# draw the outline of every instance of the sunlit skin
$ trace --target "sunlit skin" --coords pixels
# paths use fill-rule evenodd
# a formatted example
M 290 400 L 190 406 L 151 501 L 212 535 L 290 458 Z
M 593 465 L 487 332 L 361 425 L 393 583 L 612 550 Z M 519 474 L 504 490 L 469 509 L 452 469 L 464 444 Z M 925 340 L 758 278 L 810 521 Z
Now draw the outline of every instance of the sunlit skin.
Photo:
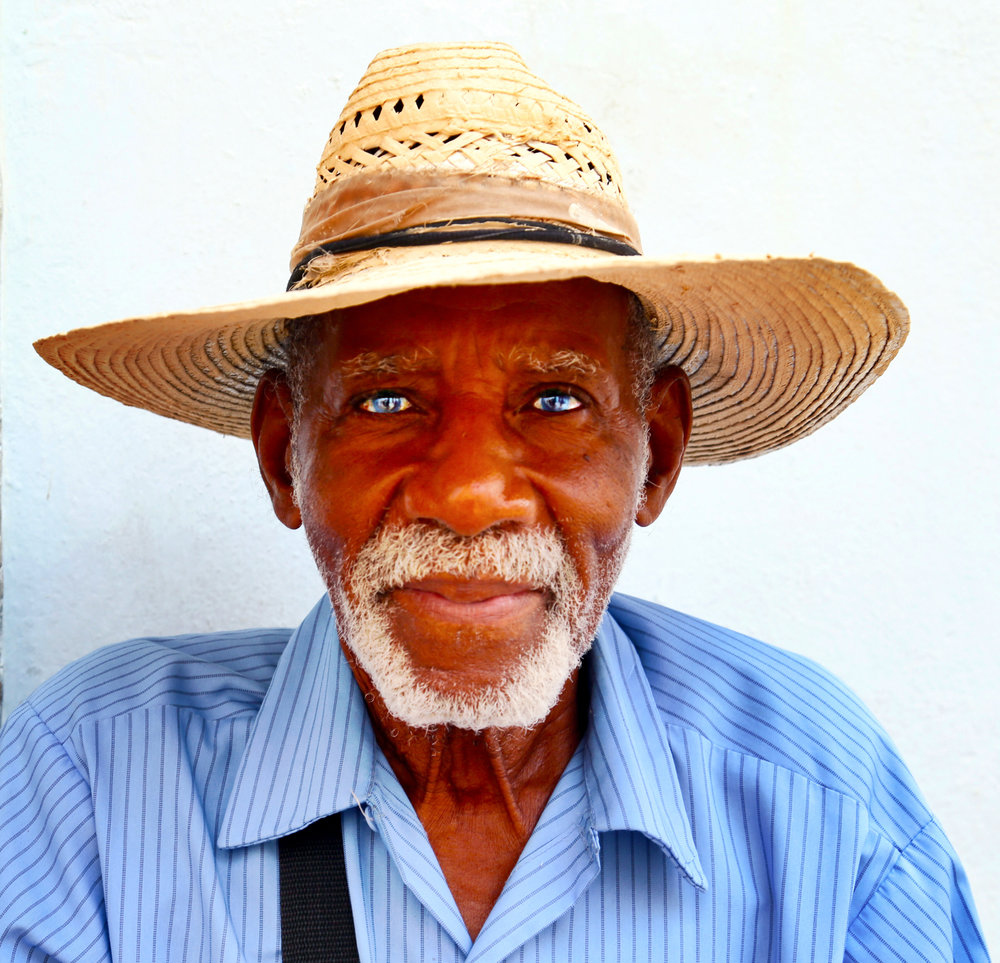
M 627 298 L 617 287 L 577 280 L 546 284 L 420 290 L 341 311 L 322 345 L 293 436 L 291 393 L 279 373 L 264 375 L 255 400 L 251 431 L 277 518 L 292 529 L 304 524 L 335 580 L 377 529 L 417 522 L 435 522 L 459 534 L 474 535 L 494 527 L 543 526 L 559 532 L 587 592 L 608 595 L 607 559 L 626 542 L 630 526 L 655 521 L 675 483 L 690 428 L 690 393 L 684 373 L 673 367 L 659 375 L 647 411 L 638 408 L 625 346 Z M 377 691 L 345 646 L 345 653 L 368 701 L 377 739 L 418 813 L 472 937 L 477 936 L 582 734 L 586 717 L 575 672 L 547 718 L 533 729 L 413 729 L 389 715 Z M 394 639 L 407 650 L 420 680 L 466 692 L 498 676 L 539 633 L 548 599 L 534 586 L 433 575 L 391 593 L 390 615 Z M 293 494 L 293 450 L 300 477 Z

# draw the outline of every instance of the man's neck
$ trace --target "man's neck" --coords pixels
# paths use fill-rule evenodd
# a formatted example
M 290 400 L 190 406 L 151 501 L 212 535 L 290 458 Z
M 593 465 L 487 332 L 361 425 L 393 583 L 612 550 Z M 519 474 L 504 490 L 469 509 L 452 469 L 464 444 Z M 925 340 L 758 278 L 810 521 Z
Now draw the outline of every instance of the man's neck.
M 443 803 L 456 808 L 487 806 L 505 814 L 513 831 L 530 833 L 541 810 L 533 814 L 524 808 L 529 797 L 544 793 L 542 808 L 581 739 L 582 725 L 577 698 L 578 679 L 575 673 L 546 719 L 533 728 L 489 728 L 479 732 L 447 726 L 414 729 L 387 715 L 378 719 L 378 704 L 371 706 L 378 742 L 418 813 Z
M 500 894 L 557 783 L 581 739 L 585 723 L 585 708 L 579 699 L 579 674 L 575 672 L 565 685 L 555 706 L 541 723 L 532 728 L 487 729 L 479 732 L 452 727 L 412 728 L 389 714 L 376 690 L 348 653 L 348 658 L 366 698 L 378 742 L 423 825 L 472 938 L 476 937 Z

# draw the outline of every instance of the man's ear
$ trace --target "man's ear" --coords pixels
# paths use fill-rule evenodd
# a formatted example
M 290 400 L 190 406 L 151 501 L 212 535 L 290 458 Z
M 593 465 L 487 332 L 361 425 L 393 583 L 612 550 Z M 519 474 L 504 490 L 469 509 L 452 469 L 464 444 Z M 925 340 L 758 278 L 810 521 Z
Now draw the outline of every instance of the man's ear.
M 292 430 L 294 411 L 290 389 L 283 375 L 279 371 L 269 370 L 263 374 L 257 386 L 251 416 L 251 434 L 257 457 L 260 472 L 271 499 L 274 512 L 280 521 L 292 530 L 301 526 L 301 515 L 294 496 L 291 468 L 292 462 Z
M 649 526 L 659 516 L 676 483 L 691 430 L 692 418 L 692 407 L 690 387 L 686 373 L 678 366 L 669 366 L 657 374 L 652 390 L 650 404 L 646 411 L 646 418 L 649 428 L 649 463 L 645 485 L 645 501 L 636 513 L 636 522 L 641 526 Z

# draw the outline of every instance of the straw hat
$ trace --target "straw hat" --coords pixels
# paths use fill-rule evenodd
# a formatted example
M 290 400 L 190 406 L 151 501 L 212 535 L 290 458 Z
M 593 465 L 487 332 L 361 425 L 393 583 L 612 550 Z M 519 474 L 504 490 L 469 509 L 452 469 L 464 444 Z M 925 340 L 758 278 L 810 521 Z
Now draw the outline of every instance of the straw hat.
M 663 357 L 685 368 L 691 380 L 696 417 L 686 463 L 719 463 L 761 454 L 805 436 L 840 412 L 883 371 L 905 338 L 909 322 L 905 307 L 875 277 L 852 265 L 819 259 L 701 260 L 643 257 L 637 228 L 622 193 L 619 168 L 605 138 L 591 118 L 529 71 L 507 44 L 424 44 L 378 54 L 340 115 L 318 165 L 316 182 L 292 256 L 292 289 L 268 299 L 114 322 L 43 339 L 34 345 L 44 359 L 80 383 L 112 398 L 190 423 L 247 438 L 252 398 L 260 373 L 281 359 L 281 338 L 295 319 L 423 287 L 531 282 L 586 277 L 623 286 L 639 294 L 664 340 Z

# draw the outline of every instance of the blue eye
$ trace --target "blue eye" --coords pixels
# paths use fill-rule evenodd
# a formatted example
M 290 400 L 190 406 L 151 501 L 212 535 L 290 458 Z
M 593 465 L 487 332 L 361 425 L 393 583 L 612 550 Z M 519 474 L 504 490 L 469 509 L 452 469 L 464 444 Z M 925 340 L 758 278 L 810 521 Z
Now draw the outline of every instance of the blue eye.
M 368 397 L 362 400 L 359 407 L 364 411 L 375 414 L 396 414 L 407 410 L 412 407 L 411 402 L 402 395 L 389 391 L 383 391 Z
M 545 390 L 533 401 L 533 407 L 543 412 L 550 413 L 562 413 L 582 408 L 582 402 L 568 391 L 555 388 Z

